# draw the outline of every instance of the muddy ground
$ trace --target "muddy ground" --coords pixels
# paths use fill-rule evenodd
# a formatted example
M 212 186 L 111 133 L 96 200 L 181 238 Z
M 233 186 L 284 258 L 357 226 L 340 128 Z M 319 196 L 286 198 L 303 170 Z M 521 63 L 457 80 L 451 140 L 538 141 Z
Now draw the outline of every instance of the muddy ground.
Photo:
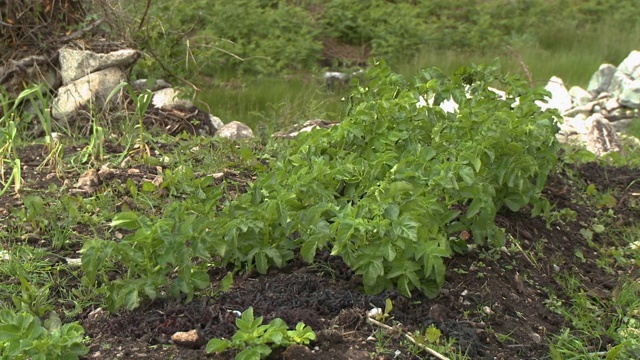
M 566 270 L 578 275 L 585 285 L 584 291 L 594 297 L 609 300 L 619 277 L 607 273 L 595 264 L 598 256 L 579 232 L 588 227 L 601 209 L 587 206 L 584 200 L 584 186 L 593 183 L 600 192 L 615 189 L 619 195 L 613 209 L 620 224 L 629 224 L 640 217 L 633 193 L 640 193 L 640 171 L 635 169 L 604 167 L 591 163 L 582 166 L 569 166 L 570 175 L 564 171 L 554 174 L 549 180 L 544 194 L 558 209 L 569 208 L 579 214 L 574 221 L 556 222 L 549 228 L 543 219 L 530 217 L 527 209 L 516 213 L 506 211 L 499 214 L 497 221 L 517 242 L 509 240 L 504 249 L 491 251 L 477 249 L 464 256 L 457 256 L 448 260 L 446 282 L 439 297 L 430 299 L 417 295 L 409 300 L 393 291 L 372 296 L 362 293 L 360 279 L 351 272 L 341 260 L 326 253 L 318 254 L 316 264 L 307 264 L 297 260 L 285 268 L 271 271 L 266 275 L 251 274 L 235 277 L 232 289 L 214 298 L 197 297 L 187 305 L 175 300 L 162 300 L 144 303 L 134 311 L 124 311 L 114 314 L 89 308 L 75 318 L 63 321 L 79 321 L 90 338 L 90 352 L 85 359 L 234 359 L 234 352 L 208 356 L 202 347 L 194 349 L 174 345 L 169 342 L 172 333 L 197 329 L 206 340 L 216 337 L 231 337 L 236 331 L 233 312 L 253 307 L 256 316 L 264 316 L 266 321 L 279 317 L 292 326 L 301 321 L 312 327 L 319 337 L 309 348 L 298 347 L 272 353 L 269 359 L 431 359 L 425 352 L 408 353 L 408 341 L 400 335 L 402 331 L 410 333 L 433 324 L 448 338 L 454 338 L 456 347 L 474 359 L 539 359 L 548 357 L 547 336 L 558 333 L 567 323 L 562 317 L 548 308 L 545 303 L 553 293 L 560 301 L 568 301 L 554 277 Z M 22 150 L 24 189 L 46 190 L 51 183 L 64 190 L 64 179 L 35 168 L 42 162 L 40 148 L 29 147 Z M 392 320 L 385 321 L 397 329 L 378 342 L 375 335 L 381 328 L 366 321 L 366 312 L 374 306 L 383 308 L 387 297 L 393 301 Z M 137 166 L 137 172 L 126 173 L 135 181 L 153 178 L 155 169 Z M 16 198 L 5 196 L 0 199 L 0 208 L 7 209 L 21 205 Z M 592 344 L 594 352 L 606 350 L 611 340 L 601 338 Z M 612 243 L 612 239 L 596 234 L 593 240 L 601 244 Z M 211 269 L 210 276 L 218 282 L 224 272 L 219 269 Z M 80 174 L 66 175 L 67 184 L 74 184 Z M 126 181 L 117 177 L 112 182 Z M 583 258 L 575 256 L 578 250 Z

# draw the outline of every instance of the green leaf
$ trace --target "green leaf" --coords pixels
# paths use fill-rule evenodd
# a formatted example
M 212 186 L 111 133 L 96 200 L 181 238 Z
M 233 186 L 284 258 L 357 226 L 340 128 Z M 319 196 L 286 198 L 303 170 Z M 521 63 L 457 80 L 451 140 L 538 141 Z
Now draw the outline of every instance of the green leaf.
M 412 241 L 417 241 L 418 237 L 417 233 L 420 223 L 414 220 L 408 215 L 404 215 L 397 220 L 392 222 L 393 231 L 397 236 L 406 238 Z
M 191 274 L 191 280 L 194 286 L 198 289 L 203 289 L 207 287 L 209 285 L 210 281 L 209 276 L 206 272 L 198 270 L 197 271 L 193 271 Z
M 599 224 L 595 224 L 591 227 L 595 233 L 599 234 L 603 233 L 606 229 L 604 225 Z
M 478 213 L 482 208 L 485 204 L 485 200 L 481 197 L 477 197 L 472 200 L 472 201 L 464 215 L 465 218 L 470 219 L 477 215 Z
M 233 272 L 228 272 L 225 276 L 221 281 L 220 283 L 220 287 L 222 292 L 226 292 L 230 289 L 234 282 L 233 276 Z
M 471 185 L 474 183 L 475 179 L 475 175 L 474 171 L 471 167 L 467 166 L 461 166 L 459 170 L 459 174 L 462 179 L 467 185 Z
M 258 251 L 255 255 L 254 260 L 255 258 L 256 269 L 260 274 L 264 274 L 267 272 L 268 268 L 268 262 L 266 254 L 262 251 Z
M 399 293 L 408 298 L 411 298 L 411 291 L 408 277 L 405 275 L 401 275 L 398 279 L 397 284 L 397 288 Z
M 481 162 L 480 158 L 473 156 L 468 158 L 469 162 L 473 165 L 476 172 L 477 173 L 480 171 L 481 167 Z
M 268 248 L 264 250 L 267 255 L 273 262 L 277 267 L 281 267 L 283 265 L 283 261 L 282 257 L 280 253 L 277 249 L 273 248 Z
M 387 298 L 385 301 L 385 307 L 384 314 L 390 314 L 393 308 L 393 305 L 391 299 Z
M 384 214 L 386 219 L 392 220 L 397 220 L 400 212 L 399 206 L 395 203 L 391 204 L 389 204 L 385 209 Z
M 235 356 L 235 360 L 259 360 L 269 355 L 273 351 L 266 345 L 254 345 L 243 350 Z
M 224 351 L 230 348 L 232 343 L 230 340 L 224 339 L 220 339 L 214 338 L 209 341 L 206 346 L 205 351 L 208 353 L 219 353 Z
M 316 254 L 317 249 L 316 242 L 312 239 L 308 239 L 308 240 L 304 242 L 300 249 L 300 256 L 301 254 L 303 260 L 308 263 L 312 263 Z
M 394 260 L 396 258 L 397 252 L 396 252 L 394 244 L 388 241 L 383 242 L 380 247 L 380 252 L 384 258 L 386 260 L 390 262 Z
M 248 309 L 243 312 L 240 318 L 236 319 L 236 326 L 241 330 L 247 333 L 253 333 L 262 323 L 263 319 L 262 317 L 254 318 L 253 308 L 249 307 Z
M 529 202 L 528 198 L 519 193 L 511 192 L 508 196 L 503 199 L 504 202 L 511 211 L 515 212 L 519 211 L 522 207 L 529 203 Z
M 138 289 L 134 286 L 127 286 L 118 296 L 120 301 L 127 310 L 132 310 L 138 307 L 139 305 Z
M 384 274 L 384 267 L 381 260 L 375 260 L 374 261 L 370 261 L 364 266 L 363 277 L 363 284 L 367 287 L 372 287 L 378 282 L 378 278 Z
M 434 344 L 438 342 L 441 336 L 442 335 L 440 330 L 433 325 L 430 325 L 425 332 L 425 337 L 428 342 L 432 344 Z
M 139 226 L 138 217 L 136 213 L 132 212 L 123 212 L 115 215 L 110 225 L 110 226 L 114 227 L 118 227 L 127 230 L 134 230 L 140 227 Z
M 153 192 L 157 189 L 156 185 L 150 182 L 146 181 L 142 183 L 142 191 L 145 192 Z

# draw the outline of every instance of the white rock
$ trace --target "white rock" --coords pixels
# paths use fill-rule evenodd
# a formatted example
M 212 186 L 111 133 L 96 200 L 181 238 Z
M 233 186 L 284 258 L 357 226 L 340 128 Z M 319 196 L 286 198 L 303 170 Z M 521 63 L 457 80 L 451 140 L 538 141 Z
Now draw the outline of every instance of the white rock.
M 223 126 L 217 131 L 216 136 L 226 138 L 233 140 L 243 139 L 254 138 L 254 135 L 251 129 L 246 125 L 237 121 L 233 121 Z
M 640 79 L 640 51 L 634 50 L 618 65 L 618 70 L 627 75 L 633 79 Z
M 63 86 L 71 82 L 86 76 L 97 71 L 113 67 L 125 68 L 131 65 L 139 58 L 140 54 L 137 50 L 127 49 L 117 51 L 105 54 L 100 54 L 89 51 L 77 50 L 67 48 L 59 49 L 59 57 Z
M 564 117 L 562 124 L 560 126 L 559 134 L 567 135 L 578 134 L 584 134 L 588 133 L 588 129 L 585 126 L 585 122 L 586 116 L 582 114 L 579 114 L 574 117 Z
M 152 105 L 158 108 L 171 108 L 177 106 L 183 106 L 189 108 L 195 105 L 189 100 L 180 98 L 180 92 L 173 88 L 166 88 L 153 92 Z
M 379 316 L 383 315 L 383 311 L 381 308 L 375 307 L 374 307 L 367 312 L 367 316 L 370 318 L 376 318 Z
M 573 105 L 578 105 L 578 106 L 587 104 L 591 101 L 593 97 L 591 93 L 584 89 L 578 86 L 574 86 L 569 89 L 569 93 L 571 97 Z
M 109 68 L 91 74 L 70 83 L 58 89 L 58 93 L 52 102 L 52 116 L 56 119 L 66 119 L 75 115 L 81 110 L 85 109 L 97 108 L 98 110 L 104 106 L 108 97 L 114 88 L 127 79 L 124 72 L 118 68 Z M 120 92 L 111 98 L 112 103 L 119 103 L 123 92 Z
M 216 131 L 223 127 L 224 125 L 220 118 L 217 117 L 210 114 L 209 115 L 210 126 L 214 128 Z
M 620 108 L 620 104 L 617 98 L 610 98 L 606 100 L 604 104 L 604 108 L 607 112 L 611 112 L 619 108 Z
M 620 104 L 627 107 L 636 109 L 640 108 L 640 80 L 634 80 L 625 87 L 619 96 L 618 100 Z
M 560 112 L 564 112 L 572 107 L 571 97 L 563 82 L 563 80 L 558 77 L 553 76 L 549 81 L 545 87 L 545 89 L 551 93 L 551 97 L 547 99 L 546 103 L 539 101 L 535 103 L 543 110 L 551 108 L 559 110 Z

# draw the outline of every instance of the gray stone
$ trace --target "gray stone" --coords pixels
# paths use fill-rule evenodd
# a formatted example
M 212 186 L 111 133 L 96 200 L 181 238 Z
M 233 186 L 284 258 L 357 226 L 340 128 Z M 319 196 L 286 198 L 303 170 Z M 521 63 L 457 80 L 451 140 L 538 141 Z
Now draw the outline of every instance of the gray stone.
M 627 75 L 633 79 L 640 79 L 640 51 L 634 50 L 618 65 L 618 70 Z
M 593 94 L 597 95 L 609 89 L 612 79 L 616 71 L 616 67 L 611 64 L 602 64 L 596 72 L 592 76 L 588 86 L 586 90 Z
M 640 108 L 640 80 L 635 80 L 627 85 L 623 90 L 619 96 L 618 100 L 620 104 L 627 107 L 636 109 Z
M 233 121 L 223 126 L 217 131 L 216 136 L 233 140 L 244 139 L 250 139 L 255 137 L 251 129 L 246 125 L 237 121 Z
M 126 76 L 124 72 L 118 68 L 109 68 L 91 74 L 59 88 L 58 93 L 52 101 L 52 116 L 56 119 L 66 119 L 75 115 L 80 111 L 86 109 L 100 109 L 105 106 L 107 98 L 110 94 L 118 85 L 126 80 Z M 122 90 L 110 99 L 114 103 L 119 103 L 122 95 Z
M 569 89 L 569 93 L 571 97 L 573 105 L 584 105 L 588 103 L 593 99 L 593 95 L 591 93 L 584 89 L 578 86 L 574 86 Z
M 616 71 L 614 74 L 609 87 L 607 90 L 612 97 L 616 97 L 620 95 L 625 88 L 634 80 L 624 73 L 620 71 Z
M 100 54 L 89 51 L 77 50 L 67 48 L 59 49 L 59 57 L 63 86 L 73 81 L 81 78 L 97 71 L 109 68 L 116 67 L 125 68 L 131 65 L 139 58 L 140 54 L 137 50 L 127 49 L 117 51 L 105 54 Z

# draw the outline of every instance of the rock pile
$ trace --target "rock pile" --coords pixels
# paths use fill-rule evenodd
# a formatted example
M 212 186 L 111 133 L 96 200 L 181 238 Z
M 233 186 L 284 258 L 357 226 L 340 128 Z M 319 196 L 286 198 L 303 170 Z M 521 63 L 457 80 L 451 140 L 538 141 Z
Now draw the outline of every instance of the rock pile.
M 621 150 L 619 135 L 634 121 L 640 116 L 640 51 L 633 50 L 617 67 L 611 64 L 602 64 L 592 76 L 587 89 L 576 86 L 571 87 L 568 91 L 561 78 L 552 77 L 545 88 L 552 94 L 547 103 L 540 103 L 541 108 L 556 108 L 564 118 L 558 138 L 561 142 L 578 144 L 582 144 L 590 151 L 597 155 L 602 155 L 609 152 Z
M 0 84 L 5 87 L 11 98 L 17 97 L 23 83 L 38 83 L 54 93 L 50 111 L 52 118 L 59 120 L 90 118 L 100 111 L 116 111 L 125 109 L 128 92 L 122 84 L 128 81 L 127 71 L 141 55 L 137 50 L 124 49 L 106 53 L 96 53 L 91 51 L 63 48 L 58 51 L 58 60 L 52 67 L 50 59 L 32 57 L 15 62 L 9 67 L 0 67 Z M 225 125 L 220 119 L 198 108 L 190 101 L 181 97 L 179 92 L 165 81 L 161 80 L 152 83 L 145 80 L 138 80 L 130 83 L 136 97 L 152 96 L 150 103 L 145 115 L 145 120 L 149 119 L 164 126 L 167 132 L 174 135 L 183 131 L 203 135 L 226 137 L 231 139 L 252 138 L 253 134 L 250 128 L 239 122 L 235 121 Z

